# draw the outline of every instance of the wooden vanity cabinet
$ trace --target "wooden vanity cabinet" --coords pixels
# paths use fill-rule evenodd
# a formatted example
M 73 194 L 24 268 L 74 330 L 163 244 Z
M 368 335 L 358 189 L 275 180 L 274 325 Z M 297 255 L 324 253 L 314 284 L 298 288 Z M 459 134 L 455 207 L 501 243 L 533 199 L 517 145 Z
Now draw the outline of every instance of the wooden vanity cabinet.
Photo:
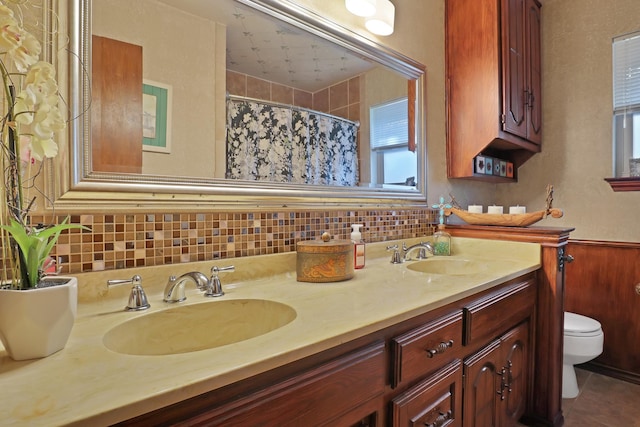
M 465 344 L 472 346 L 481 344 L 503 332 L 506 325 L 518 325 L 491 342 L 464 360 L 464 427 L 475 427 L 492 426 L 501 427 L 514 426 L 529 408 L 531 361 L 531 345 L 530 320 L 534 315 L 536 292 L 535 282 L 531 279 L 523 281 L 499 292 L 492 293 L 474 301 L 464 307 L 465 331 Z
M 306 358 L 227 386 L 126 421 L 120 425 L 256 426 L 382 426 L 405 427 L 420 425 L 433 427 L 494 426 L 506 427 L 514 425 L 530 406 L 531 344 L 533 333 L 529 330 L 535 307 L 537 280 L 536 273 L 529 273 L 482 292 L 433 310 Z M 499 416 L 500 422 L 484 424 L 473 419 L 484 420 Z
M 263 374 L 138 417 L 124 422 L 118 425 L 137 426 L 162 425 L 245 427 L 250 426 L 375 426 L 380 424 L 386 373 L 385 344 L 381 340 L 330 359 L 315 366 L 309 366 L 300 370 L 299 365 L 313 365 L 314 357 Z
M 541 98 L 540 5 L 536 0 L 446 0 L 446 41 L 447 169 L 449 178 L 463 178 L 499 182 L 512 182 L 517 179 L 517 168 L 534 154 L 540 151 L 542 129 Z M 481 154 L 512 162 L 514 166 L 514 177 L 508 177 L 476 172 L 474 158 Z
M 502 427 L 514 426 L 530 407 L 532 359 L 532 346 L 530 329 L 535 308 L 537 285 L 535 276 L 529 275 L 500 288 L 464 302 L 462 308 L 391 339 L 392 365 L 392 386 L 419 381 L 391 400 L 391 426 L 396 427 L 407 427 L 415 425 L 481 427 L 491 426 Z M 462 345 L 457 344 L 462 334 Z

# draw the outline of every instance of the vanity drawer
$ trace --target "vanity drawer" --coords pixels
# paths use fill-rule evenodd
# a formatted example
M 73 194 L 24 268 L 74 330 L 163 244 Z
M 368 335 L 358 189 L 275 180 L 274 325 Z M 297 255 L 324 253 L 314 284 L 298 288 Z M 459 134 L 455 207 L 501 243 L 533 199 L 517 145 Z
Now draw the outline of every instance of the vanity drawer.
M 462 406 L 462 364 L 460 360 L 456 360 L 443 368 L 428 376 L 427 378 L 392 400 L 391 405 L 392 426 L 461 426 Z
M 480 340 L 494 337 L 504 332 L 513 325 L 531 316 L 536 300 L 536 279 L 532 277 L 527 280 L 516 283 L 472 302 L 463 308 L 465 329 L 464 344 L 469 345 Z
M 462 311 L 456 311 L 391 339 L 392 372 L 391 377 L 391 384 L 392 388 L 405 381 L 410 381 L 430 372 L 434 371 L 455 359 L 461 346 L 463 332 Z

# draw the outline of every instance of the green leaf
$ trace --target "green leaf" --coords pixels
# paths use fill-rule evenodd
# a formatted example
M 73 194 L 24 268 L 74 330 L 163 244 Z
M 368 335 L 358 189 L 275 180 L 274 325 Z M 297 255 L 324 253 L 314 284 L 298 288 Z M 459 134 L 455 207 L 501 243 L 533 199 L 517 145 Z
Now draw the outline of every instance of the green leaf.
M 24 263 L 26 267 L 29 280 L 28 284 L 23 284 L 23 288 L 27 288 L 36 287 L 40 279 L 41 271 L 43 265 L 57 241 L 62 231 L 76 228 L 89 229 L 81 225 L 67 223 L 69 216 L 60 224 L 42 229 L 31 228 L 28 233 L 24 225 L 13 219 L 10 225 L 0 225 L 0 228 L 9 232 L 19 247 Z

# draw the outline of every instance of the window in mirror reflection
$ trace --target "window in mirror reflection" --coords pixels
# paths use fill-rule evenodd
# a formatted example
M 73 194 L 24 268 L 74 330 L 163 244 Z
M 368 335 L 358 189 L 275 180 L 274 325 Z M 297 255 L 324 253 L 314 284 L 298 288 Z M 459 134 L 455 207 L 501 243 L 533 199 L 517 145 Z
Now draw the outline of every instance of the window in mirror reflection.
M 417 160 L 415 152 L 409 151 L 408 122 L 408 97 L 398 99 L 371 107 L 370 112 L 372 180 L 374 184 L 415 186 L 417 171 Z

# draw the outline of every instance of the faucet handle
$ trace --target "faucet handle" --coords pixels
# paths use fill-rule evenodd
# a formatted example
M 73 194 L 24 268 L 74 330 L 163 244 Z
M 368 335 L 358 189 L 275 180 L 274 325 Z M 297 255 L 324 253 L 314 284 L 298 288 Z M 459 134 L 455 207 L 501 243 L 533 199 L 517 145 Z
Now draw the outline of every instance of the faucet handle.
M 204 296 L 207 297 L 219 297 L 224 295 L 220 279 L 219 280 L 218 274 L 222 272 L 231 272 L 235 271 L 235 267 L 231 266 L 223 267 L 213 266 L 211 269 L 211 277 L 209 281 L 209 285 L 205 291 Z
M 133 285 L 129 296 L 128 303 L 124 310 L 131 311 L 139 311 L 148 309 L 150 306 L 145 292 L 142 286 L 142 279 L 140 275 L 135 275 L 130 279 L 111 280 L 107 281 L 108 286 L 123 284 L 131 284 Z
M 221 272 L 225 272 L 229 271 L 231 272 L 235 271 L 235 267 L 232 265 L 233 266 L 222 267 L 214 266 L 211 268 L 211 272 L 212 274 L 217 276 L 217 274 Z
M 393 245 L 391 245 L 386 247 L 387 252 L 388 251 L 393 251 L 392 257 L 390 262 L 393 264 L 400 264 L 403 262 L 402 258 L 400 254 L 400 251 L 397 244 Z

